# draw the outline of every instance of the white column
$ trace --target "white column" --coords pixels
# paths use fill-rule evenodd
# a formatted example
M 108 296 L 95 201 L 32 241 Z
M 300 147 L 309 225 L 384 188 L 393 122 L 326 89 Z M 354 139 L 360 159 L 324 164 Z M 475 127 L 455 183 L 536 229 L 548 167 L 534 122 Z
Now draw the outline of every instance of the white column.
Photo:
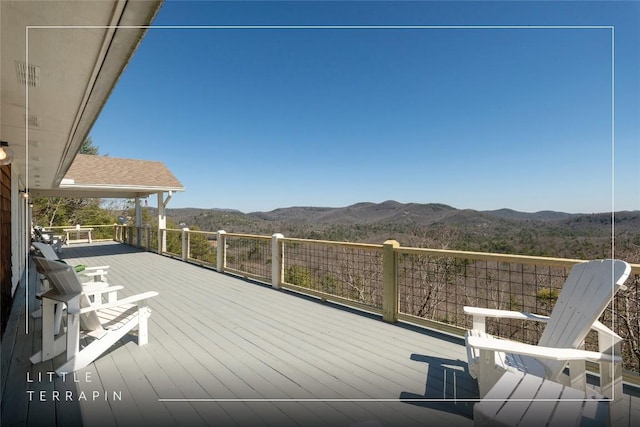
M 285 237 L 281 233 L 277 233 L 272 235 L 272 287 L 279 290 L 282 279 L 282 275 L 284 263 L 284 259 L 283 248 L 281 244 L 281 239 Z
M 216 250 L 217 258 L 217 271 L 222 273 L 224 270 L 226 262 L 226 242 L 225 235 L 227 233 L 223 230 L 219 230 L 217 233 L 217 240 L 216 242 L 217 246 Z
M 157 192 L 158 210 L 158 252 L 162 253 L 166 251 L 166 234 L 162 231 L 166 229 L 166 212 L 163 194 L 165 194 L 162 192 L 158 193 Z
M 142 238 L 142 216 L 141 201 L 140 197 L 136 197 L 135 200 L 135 224 L 137 231 L 137 246 L 141 246 Z
M 186 262 L 190 256 L 190 242 L 189 244 L 190 237 L 189 232 L 189 228 L 185 227 L 186 228 L 182 228 L 182 260 Z

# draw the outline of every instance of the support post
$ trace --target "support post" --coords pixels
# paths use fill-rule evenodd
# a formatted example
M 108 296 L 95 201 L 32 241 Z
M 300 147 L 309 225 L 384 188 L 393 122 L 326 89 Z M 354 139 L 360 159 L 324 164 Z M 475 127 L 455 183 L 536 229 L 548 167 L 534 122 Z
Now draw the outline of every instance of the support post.
M 275 289 L 279 289 L 282 282 L 283 273 L 284 265 L 284 248 L 281 240 L 285 237 L 279 233 L 273 234 L 271 239 L 272 243 L 272 287 Z
M 395 249 L 400 246 L 398 242 L 394 240 L 389 240 L 384 242 L 383 247 L 383 320 L 390 323 L 397 323 L 398 305 L 398 294 L 396 268 L 396 256 Z
M 135 216 L 136 238 L 136 246 L 141 248 L 142 244 L 142 217 L 141 200 L 139 197 L 135 197 Z
M 166 199 L 164 199 L 163 194 L 165 193 L 161 192 L 157 193 L 158 205 L 158 253 L 161 254 L 166 252 L 166 234 L 164 231 L 166 228 L 166 208 L 172 196 L 172 191 L 169 191 Z
M 223 274 L 226 264 L 226 239 L 225 234 L 227 233 L 223 230 L 219 230 L 217 233 L 216 249 L 217 259 L 217 271 Z
M 182 228 L 182 261 L 187 261 L 190 256 L 190 239 L 189 228 L 184 227 L 186 228 Z
M 622 362 L 616 363 L 600 361 L 600 393 L 606 397 L 611 398 L 610 407 L 610 426 L 625 425 L 629 425 L 629 421 L 628 412 L 624 409 L 625 405 L 625 400 L 623 396 L 622 367 Z M 599 352 L 617 356 L 622 356 L 621 337 L 611 331 L 607 333 L 599 330 L 598 334 Z

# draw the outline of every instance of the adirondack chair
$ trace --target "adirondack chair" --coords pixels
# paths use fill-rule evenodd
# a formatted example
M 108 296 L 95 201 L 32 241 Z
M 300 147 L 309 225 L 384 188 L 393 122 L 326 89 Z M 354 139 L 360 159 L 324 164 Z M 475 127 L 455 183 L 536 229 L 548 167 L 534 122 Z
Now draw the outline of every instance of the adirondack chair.
M 62 251 L 62 246 L 65 240 L 64 237 L 55 235 L 53 231 L 47 231 L 43 230 L 41 226 L 34 226 L 33 229 L 33 233 L 34 241 L 44 243 L 49 245 L 53 248 L 59 253 Z
M 87 278 L 94 280 L 90 282 L 83 280 L 83 287 L 84 291 L 91 294 L 93 299 L 97 298 L 101 299 L 102 295 L 96 291 L 109 287 L 105 277 L 108 272 L 109 266 L 101 266 L 87 267 L 83 265 L 77 265 L 73 267 L 82 279 Z M 32 245 L 44 258 L 63 262 L 50 245 L 42 242 L 33 242 Z M 62 305 L 56 312 L 55 325 L 55 333 L 59 334 L 62 317 Z M 41 275 L 41 281 L 43 290 L 36 295 L 39 299 L 49 288 L 46 276 Z M 31 313 L 32 318 L 38 318 L 42 316 L 42 309 L 39 308 Z M 109 298 L 113 297 L 114 293 L 106 293 Z
M 550 316 L 542 316 L 529 313 L 472 307 L 464 307 L 464 312 L 473 316 L 473 329 L 466 333 L 466 341 L 469 371 L 472 377 L 477 378 L 481 399 L 485 396 L 505 371 L 521 371 L 564 384 L 579 390 L 586 390 L 586 375 L 585 360 L 600 363 L 600 393 L 609 398 L 622 395 L 622 388 L 620 346 L 621 338 L 598 320 L 615 293 L 620 289 L 625 289 L 624 283 L 631 271 L 629 264 L 618 260 L 596 260 L 575 265 L 568 276 Z M 485 321 L 486 317 L 496 317 L 547 322 L 537 345 L 530 345 L 491 336 L 485 332 Z M 598 331 L 599 351 L 586 351 L 581 348 L 590 329 Z M 569 376 L 562 374 L 569 364 Z
M 33 257 L 38 272 L 47 276 L 53 289 L 43 295 L 42 338 L 42 350 L 33 355 L 29 360 L 34 364 L 48 360 L 66 351 L 66 362 L 54 370 L 59 375 L 78 370 L 88 365 L 128 333 L 134 330 L 138 330 L 138 346 L 148 343 L 148 319 L 151 310 L 146 306 L 146 300 L 159 294 L 155 290 L 117 300 L 113 299 L 103 304 L 91 304 L 88 297 L 72 266 L 39 257 Z M 54 305 L 63 303 L 67 305 L 67 328 L 66 333 L 56 338 L 54 334 Z M 123 288 L 118 286 L 94 291 L 100 293 L 117 291 Z M 88 344 L 81 348 L 80 340 L 84 338 L 89 340 Z
M 105 276 L 107 275 L 109 266 L 91 266 L 77 265 L 73 267 L 81 276 L 93 278 L 94 281 L 106 282 Z M 32 244 L 37 251 L 45 258 L 51 260 L 62 261 L 50 245 L 42 242 L 33 242 Z

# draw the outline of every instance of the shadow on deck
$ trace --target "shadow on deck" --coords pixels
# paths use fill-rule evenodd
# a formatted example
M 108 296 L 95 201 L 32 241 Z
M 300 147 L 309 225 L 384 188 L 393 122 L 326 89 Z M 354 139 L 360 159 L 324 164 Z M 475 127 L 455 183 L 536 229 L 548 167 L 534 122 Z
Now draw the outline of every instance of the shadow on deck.
M 391 325 L 349 309 L 276 290 L 207 269 L 116 243 L 97 243 L 65 248 L 62 256 L 72 264 L 111 265 L 107 279 L 111 285 L 125 285 L 124 296 L 155 289 L 161 295 L 151 301 L 150 336 L 148 345 L 138 348 L 135 337 L 128 336 L 88 367 L 64 379 L 48 373 L 61 363 L 61 358 L 31 366 L 29 356 L 40 349 L 40 321 L 26 315 L 35 309 L 36 274 L 32 269 L 29 289 L 19 288 L 2 346 L 2 425 L 68 424 L 73 425 L 149 425 L 286 426 L 409 426 L 472 425 L 472 409 L 478 389 L 466 371 L 465 350 L 460 340 L 415 327 Z

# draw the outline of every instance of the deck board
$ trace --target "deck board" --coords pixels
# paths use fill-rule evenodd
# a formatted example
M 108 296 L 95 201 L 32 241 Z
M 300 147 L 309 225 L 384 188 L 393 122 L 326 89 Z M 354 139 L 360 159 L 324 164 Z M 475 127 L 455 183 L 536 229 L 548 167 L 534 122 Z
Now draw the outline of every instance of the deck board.
M 122 400 L 94 400 L 67 402 L 25 402 L 25 373 L 50 371 L 59 360 L 31 366 L 27 358 L 39 347 L 38 322 L 31 319 L 30 335 L 18 332 L 8 376 L 12 392 L 3 392 L 2 425 L 36 425 L 44 418 L 57 420 L 58 424 L 77 424 L 79 419 L 86 426 L 127 425 L 312 426 L 348 426 L 360 423 L 385 426 L 408 426 L 471 425 L 472 403 L 464 399 L 477 399 L 477 387 L 466 371 L 466 352 L 461 342 L 422 329 L 388 324 L 375 315 L 369 315 L 227 275 L 208 269 L 115 243 L 95 243 L 64 248 L 63 256 L 70 264 L 111 265 L 106 281 L 113 285 L 124 285 L 123 296 L 154 290 L 161 295 L 150 300 L 149 343 L 139 348 L 136 337 L 128 336 L 78 374 L 90 373 L 91 382 L 62 382 L 58 377 L 54 384 L 30 385 L 37 390 L 70 390 L 76 395 L 83 391 L 88 396 L 94 391 L 121 392 Z M 399 399 L 434 399 L 407 403 Z M 190 399 L 186 401 L 167 401 L 162 399 Z M 455 397 L 461 401 L 438 401 Z M 325 399 L 321 401 L 305 401 L 299 399 Z

